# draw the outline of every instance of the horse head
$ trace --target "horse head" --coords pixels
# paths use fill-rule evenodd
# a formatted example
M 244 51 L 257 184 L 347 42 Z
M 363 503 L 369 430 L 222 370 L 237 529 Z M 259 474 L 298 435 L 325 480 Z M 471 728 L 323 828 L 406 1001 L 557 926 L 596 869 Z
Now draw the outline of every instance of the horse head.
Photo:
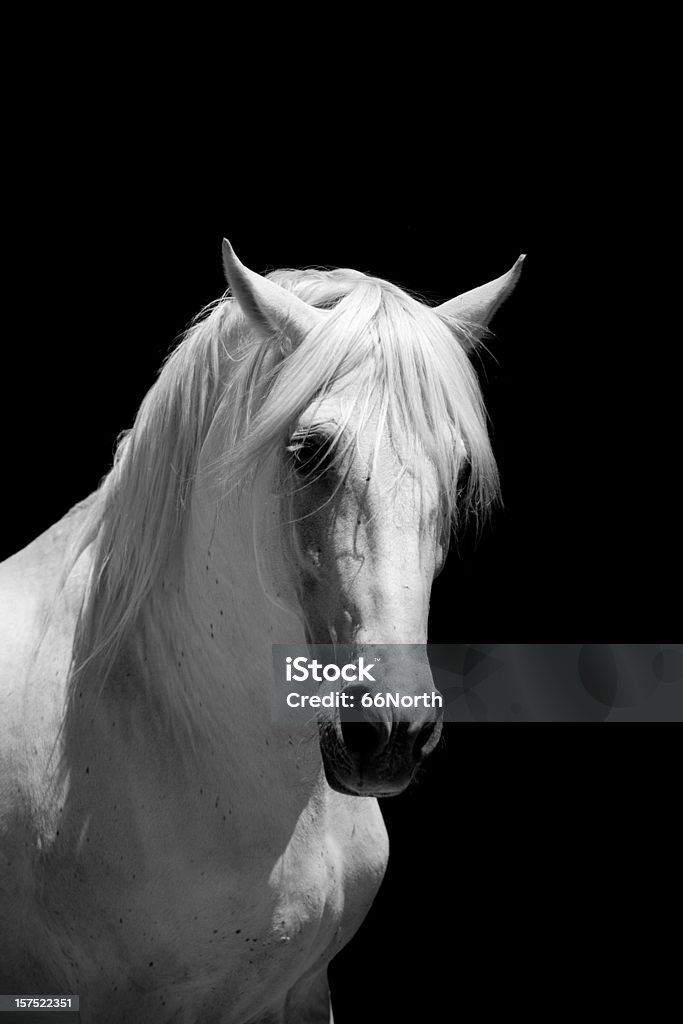
M 437 746 L 441 730 L 440 712 L 428 698 L 436 693 L 426 653 L 428 615 L 432 583 L 444 564 L 450 531 L 463 508 L 484 508 L 495 498 L 497 479 L 479 387 L 468 357 L 493 315 L 519 279 L 523 257 L 500 279 L 432 309 L 392 284 L 351 271 L 276 273 L 264 278 L 244 267 L 226 241 L 223 262 L 231 290 L 251 328 L 260 334 L 270 356 L 265 380 L 258 382 L 264 396 L 252 427 L 269 434 L 267 420 L 286 407 L 279 447 L 279 513 L 291 604 L 303 623 L 308 645 L 336 645 L 356 660 L 377 661 L 383 666 L 379 678 L 345 684 L 344 691 L 364 711 L 349 716 L 335 707 L 319 715 L 320 744 L 327 777 L 333 789 L 360 796 L 392 795 L 406 789 L 416 769 Z M 392 692 L 402 698 L 425 697 L 408 711 L 373 699 L 386 689 L 389 678 Z

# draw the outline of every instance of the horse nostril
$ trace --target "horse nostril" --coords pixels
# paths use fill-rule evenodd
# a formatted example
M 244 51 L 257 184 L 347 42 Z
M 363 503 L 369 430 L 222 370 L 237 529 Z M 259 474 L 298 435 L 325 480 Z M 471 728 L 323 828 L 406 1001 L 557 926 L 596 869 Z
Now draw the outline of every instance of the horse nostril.
M 391 733 L 390 725 L 383 718 L 374 707 L 364 709 L 361 699 L 372 692 L 362 685 L 354 685 L 346 688 L 344 692 L 353 703 L 351 711 L 342 712 L 340 726 L 344 743 L 349 751 L 363 758 L 376 757 L 388 743 Z
M 345 745 L 349 751 L 365 759 L 376 757 L 385 746 L 388 738 L 388 731 L 382 722 L 345 722 L 341 721 L 340 725 Z

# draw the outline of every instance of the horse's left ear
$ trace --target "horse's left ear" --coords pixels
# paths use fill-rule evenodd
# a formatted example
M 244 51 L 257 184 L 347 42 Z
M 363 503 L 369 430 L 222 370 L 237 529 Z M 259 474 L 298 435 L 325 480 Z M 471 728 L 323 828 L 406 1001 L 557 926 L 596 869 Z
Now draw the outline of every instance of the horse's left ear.
M 513 291 L 521 275 L 523 263 L 527 255 L 521 255 L 509 272 L 495 280 L 465 293 L 435 308 L 434 312 L 450 326 L 461 326 L 466 328 L 475 342 L 484 334 L 489 323 L 499 308 Z
M 224 238 L 222 247 L 223 263 L 226 278 L 233 295 L 250 323 L 264 336 L 280 335 L 284 351 L 289 351 L 299 343 L 306 334 L 324 320 L 324 314 L 277 284 L 250 270 L 240 262 L 228 240 Z

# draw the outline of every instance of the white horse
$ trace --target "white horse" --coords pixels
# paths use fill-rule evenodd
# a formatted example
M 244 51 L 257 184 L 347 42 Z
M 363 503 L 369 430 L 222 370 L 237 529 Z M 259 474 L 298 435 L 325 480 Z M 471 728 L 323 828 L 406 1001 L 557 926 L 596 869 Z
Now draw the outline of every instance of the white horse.
M 497 481 L 479 388 L 467 354 L 519 277 L 522 257 L 506 276 L 433 309 L 392 284 L 349 270 L 280 271 L 263 278 L 244 267 L 226 242 L 223 259 L 231 292 L 198 319 L 166 363 L 118 448 L 114 466 L 97 491 L 0 568 L 0 992 L 80 994 L 82 1021 L 316 1024 L 332 1020 L 326 966 L 361 924 L 382 879 L 389 850 L 376 796 L 400 792 L 438 740 L 440 725 L 431 713 L 403 728 L 387 709 L 363 729 L 346 729 L 334 714 L 296 729 L 274 721 L 270 705 L 271 649 L 274 643 L 425 644 L 431 583 L 443 562 L 449 528 L 458 508 L 484 509 L 496 495 Z M 434 688 L 427 664 L 401 683 L 410 692 Z

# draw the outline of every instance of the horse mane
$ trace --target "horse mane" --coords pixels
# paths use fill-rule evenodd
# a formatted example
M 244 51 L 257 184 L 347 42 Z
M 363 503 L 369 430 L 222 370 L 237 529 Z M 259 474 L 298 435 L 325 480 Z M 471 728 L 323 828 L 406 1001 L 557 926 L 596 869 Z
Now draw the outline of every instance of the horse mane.
M 80 675 L 91 661 L 110 666 L 122 642 L 152 593 L 182 573 L 182 547 L 192 492 L 199 473 L 210 473 L 226 492 L 247 482 L 270 455 L 286 445 L 290 430 L 300 413 L 332 388 L 348 384 L 354 396 L 353 410 L 338 430 L 335 446 L 341 453 L 341 437 L 350 448 L 365 428 L 371 410 L 378 412 L 381 428 L 403 437 L 402 450 L 418 464 L 427 455 L 435 465 L 444 498 L 445 516 L 454 523 L 461 507 L 479 517 L 497 497 L 498 481 L 479 384 L 467 354 L 471 341 L 466 324 L 446 326 L 424 302 L 394 284 L 347 269 L 276 270 L 267 277 L 314 306 L 330 311 L 326 321 L 291 350 L 287 338 L 277 337 L 265 342 L 249 327 L 236 301 L 227 294 L 203 310 L 165 361 L 158 378 L 143 401 L 132 428 L 120 436 L 113 467 L 87 505 L 75 549 L 75 558 L 92 545 L 92 571 L 77 630 L 72 676 Z M 471 472 L 463 494 L 457 485 L 465 460 Z M 217 450 L 223 454 L 209 463 L 206 452 Z

